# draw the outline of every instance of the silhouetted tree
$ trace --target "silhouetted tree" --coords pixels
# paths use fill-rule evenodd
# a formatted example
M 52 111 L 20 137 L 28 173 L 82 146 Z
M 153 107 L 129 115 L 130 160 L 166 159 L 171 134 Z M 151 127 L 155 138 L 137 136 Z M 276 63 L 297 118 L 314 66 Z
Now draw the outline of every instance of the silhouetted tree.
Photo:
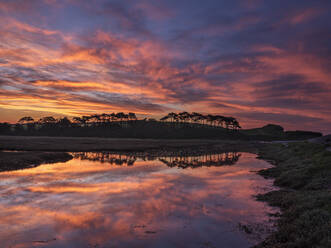
M 191 113 L 191 114 L 185 111 L 184 112 L 178 113 L 178 114 L 173 112 L 169 113 L 165 116 L 161 118 L 160 117 L 160 121 L 166 121 L 170 119 L 171 124 L 172 123 L 194 123 L 203 125 L 207 124 L 213 127 L 224 127 L 227 129 L 232 129 L 237 130 L 241 128 L 238 121 L 235 118 L 231 117 L 227 117 L 220 115 L 215 115 L 209 114 L 205 115 L 195 112 Z
M 60 118 L 57 123 L 57 125 L 61 128 L 67 128 L 71 126 L 71 121 L 66 117 L 62 118 Z
M 83 118 L 79 117 L 73 117 L 73 123 L 78 124 L 80 126 L 84 126 L 85 122 L 85 120 Z
M 160 121 L 166 121 L 169 117 L 167 116 L 169 115 L 165 116 L 161 118 L 160 117 Z
M 113 121 L 117 120 L 117 117 L 115 113 L 111 113 L 110 116 L 110 120 Z
M 190 114 L 187 112 L 182 112 L 178 114 L 178 120 L 183 122 L 184 123 L 189 122 L 190 120 Z
M 131 112 L 129 112 L 128 115 L 128 119 L 132 121 L 138 120 L 137 119 L 136 114 Z
M 104 113 L 99 116 L 100 118 L 100 122 L 104 124 L 108 122 L 109 122 L 109 115 L 105 113 Z
M 28 116 L 29 117 L 23 117 L 20 119 L 19 119 L 18 123 L 21 124 L 30 124 L 34 123 L 34 119 L 33 118 Z
M 38 120 L 40 121 L 37 121 L 41 124 L 54 124 L 56 123 L 56 119 L 54 117 L 50 116 L 46 117 L 44 117 Z

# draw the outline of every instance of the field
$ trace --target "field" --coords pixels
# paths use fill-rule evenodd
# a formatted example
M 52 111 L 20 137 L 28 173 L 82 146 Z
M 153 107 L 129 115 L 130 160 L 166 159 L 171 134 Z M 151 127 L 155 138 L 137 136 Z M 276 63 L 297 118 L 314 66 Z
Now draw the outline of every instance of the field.
M 238 149 L 246 148 L 249 145 L 255 144 L 257 142 L 220 140 L 196 139 L 178 139 L 174 140 L 160 139 L 125 139 L 85 137 L 54 137 L 22 136 L 0 136 L 0 150 L 13 150 L 36 151 L 113 151 L 144 151 L 154 149 L 174 149 L 192 147 L 206 147 L 215 146 L 219 148 Z

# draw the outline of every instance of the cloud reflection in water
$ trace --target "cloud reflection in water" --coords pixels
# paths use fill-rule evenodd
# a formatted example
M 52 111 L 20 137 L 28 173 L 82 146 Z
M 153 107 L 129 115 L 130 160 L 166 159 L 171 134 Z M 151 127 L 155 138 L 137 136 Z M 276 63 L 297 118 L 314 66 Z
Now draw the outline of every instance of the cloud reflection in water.
M 265 223 L 268 219 L 266 212 L 273 211 L 263 203 L 255 201 L 252 195 L 271 187 L 271 183 L 250 171 L 270 166 L 266 162 L 255 159 L 255 155 L 245 153 L 241 154 L 233 153 L 191 157 L 192 158 L 167 157 L 161 158 L 171 164 L 175 163 L 175 167 L 165 166 L 160 158 L 144 160 L 141 156 L 130 156 L 112 154 L 90 153 L 76 153 L 74 159 L 65 163 L 60 163 L 23 170 L 0 173 L 0 242 L 5 247 L 182 247 L 208 247 L 208 245 L 230 247 L 249 247 L 252 241 L 238 230 L 238 223 Z M 110 162 L 115 160 L 119 163 L 134 164 L 134 166 L 120 166 Z M 210 166 L 218 160 L 223 166 Z M 223 165 L 227 162 L 233 166 Z M 199 165 L 194 167 L 191 163 Z M 187 168 L 183 170 L 178 167 Z

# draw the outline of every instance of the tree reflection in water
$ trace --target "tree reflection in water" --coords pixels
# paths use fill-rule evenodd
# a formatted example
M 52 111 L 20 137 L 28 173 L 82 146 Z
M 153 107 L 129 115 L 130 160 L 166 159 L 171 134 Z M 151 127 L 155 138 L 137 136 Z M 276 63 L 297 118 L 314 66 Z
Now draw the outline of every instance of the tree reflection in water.
M 27 169 L 0 173 L 0 247 L 14 247 L 18 248 L 45 247 L 51 248 L 68 247 L 86 248 L 91 247 L 118 247 L 125 248 L 156 247 L 161 248 L 176 247 L 233 247 L 244 248 L 249 247 L 265 236 L 273 224 L 266 213 L 275 212 L 262 202 L 257 202 L 253 196 L 273 189 L 271 180 L 266 180 L 252 171 L 268 168 L 272 165 L 262 160 L 257 160 L 255 154 L 230 152 L 226 153 L 210 151 L 206 152 L 181 149 L 177 151 L 159 150 L 121 154 L 98 152 L 74 153 L 75 158 L 64 163 L 46 164 Z M 242 224 L 255 228 L 249 236 L 239 228 Z M 236 166 L 223 166 L 232 164 Z
M 159 155 L 144 153 L 128 153 L 124 154 L 108 152 L 79 152 L 71 154 L 75 157 L 82 160 L 97 161 L 104 163 L 108 163 L 112 165 L 127 166 L 133 166 L 137 160 L 149 161 L 158 160 L 170 167 L 189 168 L 196 168 L 204 166 L 210 167 L 211 166 L 215 166 L 234 165 L 238 161 L 241 154 L 237 152 L 209 153 L 195 155 L 189 154 L 184 154 L 184 155 L 179 152 L 174 152 L 166 154 Z

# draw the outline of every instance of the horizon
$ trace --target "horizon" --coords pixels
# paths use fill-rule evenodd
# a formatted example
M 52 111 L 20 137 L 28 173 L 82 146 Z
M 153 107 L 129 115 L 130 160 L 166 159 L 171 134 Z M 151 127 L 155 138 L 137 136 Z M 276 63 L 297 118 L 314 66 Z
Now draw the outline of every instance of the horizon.
M 244 129 L 263 126 L 270 123 L 283 126 L 287 130 L 305 130 L 331 134 L 331 82 L 330 45 L 331 23 L 331 2 L 322 0 L 266 1 L 255 0 L 219 1 L 166 1 L 158 2 L 145 0 L 136 2 L 100 0 L 92 4 L 84 1 L 70 0 L 44 0 L 26 1 L 22 0 L 0 1 L 0 20 L 7 25 L 0 25 L 0 122 L 14 123 L 26 115 L 35 118 L 47 116 L 67 117 L 116 112 L 133 112 L 142 117 L 159 118 L 169 112 L 197 112 L 236 117 Z
M 178 119 L 177 121 L 171 119 L 170 114 L 180 115 L 181 113 L 169 113 L 163 116 L 155 118 L 146 114 L 147 115 L 136 115 L 136 113 L 130 112 L 126 113 L 122 112 L 114 113 L 105 113 L 99 114 L 97 113 L 89 115 L 81 116 L 67 116 L 63 115 L 53 116 L 41 116 L 37 117 L 29 116 L 25 116 L 14 122 L 0 122 L 0 124 L 5 124 L 7 123 L 11 125 L 23 125 L 28 123 L 33 124 L 43 123 L 45 118 L 49 118 L 49 117 L 53 118 L 56 123 L 66 118 L 72 123 L 78 122 L 74 118 L 84 119 L 84 117 L 93 119 L 91 123 L 96 123 L 96 120 L 93 118 L 96 116 L 108 115 L 109 116 L 114 114 L 116 115 L 120 113 L 127 115 L 134 114 L 135 120 L 142 121 L 149 121 L 154 120 L 158 122 L 177 122 L 181 123 L 181 120 L 185 123 L 190 123 L 190 120 Z M 244 128 L 240 126 L 241 124 L 239 121 L 238 123 L 239 130 L 244 130 L 257 129 L 266 127 L 270 125 L 279 126 L 284 129 L 284 131 L 304 131 L 312 132 L 311 130 L 307 130 L 293 129 L 294 130 L 284 128 L 284 127 L 276 123 L 268 123 L 261 126 L 255 126 L 248 128 Z M 183 113 L 186 113 L 190 115 L 198 114 L 204 116 L 206 121 L 209 115 L 213 115 L 214 114 L 192 112 L 191 114 L 185 111 Z M 237 121 L 237 117 L 231 116 L 225 116 L 217 115 L 214 117 L 227 118 L 232 118 Z M 33 118 L 26 122 L 25 121 L 21 122 L 21 121 L 26 118 Z M 122 122 L 128 122 L 132 121 L 131 119 L 127 119 Z M 113 120 L 109 120 L 110 123 L 115 121 L 119 121 L 119 119 L 115 120 L 111 119 Z M 200 121 L 194 121 L 194 119 L 192 123 L 196 124 Z M 167 119 L 163 120 L 161 119 L 167 116 Z M 212 124 L 205 123 L 207 126 Z M 221 127 L 225 128 L 222 124 Z M 199 123 L 202 124 L 204 123 Z M 315 132 L 317 131 L 312 131 Z M 326 135 L 328 134 L 323 134 Z

